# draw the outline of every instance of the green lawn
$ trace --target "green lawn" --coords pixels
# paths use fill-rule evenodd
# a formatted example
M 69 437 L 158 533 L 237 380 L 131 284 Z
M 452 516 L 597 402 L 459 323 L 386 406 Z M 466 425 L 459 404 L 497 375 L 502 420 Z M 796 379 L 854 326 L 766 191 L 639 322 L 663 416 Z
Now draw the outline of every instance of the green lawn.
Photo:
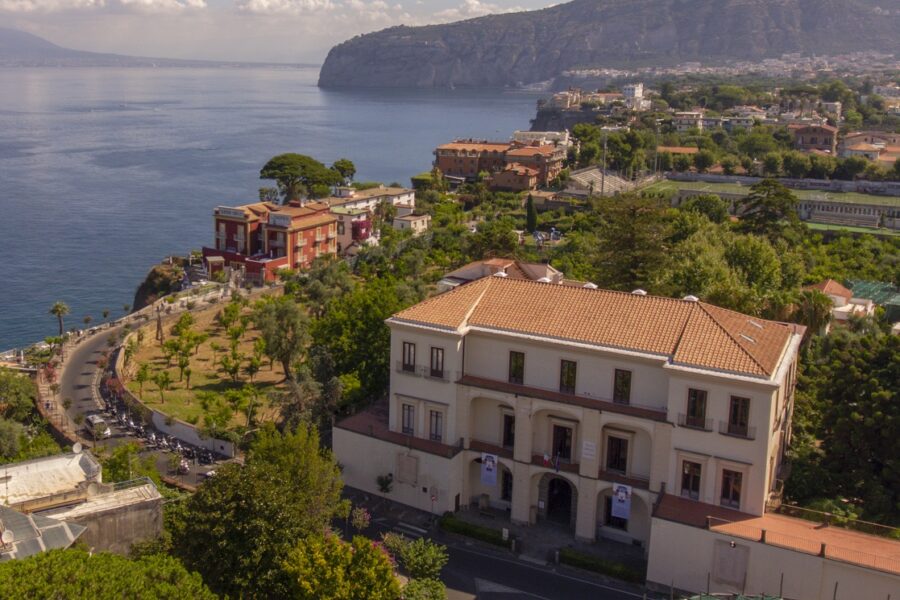
M 888 229 L 879 229 L 860 227 L 846 226 L 806 222 L 807 227 L 812 230 L 823 231 L 842 231 L 856 233 L 863 233 L 882 236 L 895 237 L 900 237 L 900 232 Z
M 885 206 L 900 207 L 900 197 L 886 196 L 879 196 L 854 192 L 828 192 L 816 190 L 792 190 L 800 200 L 812 200 L 862 204 L 873 204 Z M 642 191 L 662 193 L 683 190 L 689 190 L 701 193 L 723 193 L 744 194 L 749 193 L 749 186 L 735 183 L 717 183 L 664 180 L 642 189 Z

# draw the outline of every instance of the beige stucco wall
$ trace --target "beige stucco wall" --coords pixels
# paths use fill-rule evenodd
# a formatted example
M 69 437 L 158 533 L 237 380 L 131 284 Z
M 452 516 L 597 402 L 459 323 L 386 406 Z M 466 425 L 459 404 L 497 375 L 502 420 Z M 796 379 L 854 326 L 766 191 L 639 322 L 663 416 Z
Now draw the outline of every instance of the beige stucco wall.
M 684 458 L 701 464 L 701 501 L 715 504 L 719 504 L 721 472 L 723 468 L 744 472 L 740 510 L 754 514 L 763 514 L 768 489 L 767 480 L 767 460 L 770 449 L 772 415 L 775 395 L 772 387 L 750 384 L 693 374 L 689 377 L 673 373 L 669 380 L 668 420 L 678 424 L 679 415 L 686 413 L 689 388 L 707 390 L 706 418 L 713 420 L 711 432 L 677 426 L 673 429 L 671 440 L 673 451 L 670 458 L 667 490 L 679 495 L 681 487 L 681 464 Z M 720 423 L 727 422 L 731 395 L 750 398 L 750 413 L 749 426 L 756 428 L 754 441 L 719 433 Z
M 741 587 L 717 581 L 714 567 L 715 541 L 735 542 L 735 553 L 747 552 L 746 583 L 742 590 L 749 594 L 778 594 L 782 576 L 784 576 L 782 595 L 793 600 L 833 600 L 837 583 L 836 600 L 887 600 L 889 593 L 893 599 L 900 589 L 900 576 L 860 567 L 803 553 L 720 534 L 653 517 L 647 580 L 667 589 L 671 584 L 677 589 L 698 593 L 707 591 L 707 575 L 711 592 L 741 592 Z
M 662 361 L 645 360 L 606 352 L 581 350 L 558 344 L 548 344 L 523 339 L 507 338 L 477 332 L 466 335 L 466 374 L 505 381 L 508 375 L 509 351 L 525 352 L 524 385 L 551 390 L 559 390 L 560 364 L 561 359 L 576 361 L 577 366 L 576 394 L 607 400 L 612 399 L 614 374 L 616 368 L 632 371 L 631 404 L 665 409 L 667 400 L 667 383 L 665 375 L 660 368 Z
M 395 445 L 378 439 L 335 427 L 333 431 L 333 451 L 338 462 L 343 466 L 342 477 L 346 485 L 426 511 L 432 510 L 431 493 L 436 492 L 434 507 L 435 515 L 454 510 L 455 496 L 462 493 L 462 480 L 463 452 L 449 459 Z M 417 477 L 415 483 L 403 483 L 399 481 L 397 470 L 397 458 L 400 453 L 418 458 Z M 392 473 L 394 480 L 391 492 L 384 494 L 379 491 L 375 477 Z

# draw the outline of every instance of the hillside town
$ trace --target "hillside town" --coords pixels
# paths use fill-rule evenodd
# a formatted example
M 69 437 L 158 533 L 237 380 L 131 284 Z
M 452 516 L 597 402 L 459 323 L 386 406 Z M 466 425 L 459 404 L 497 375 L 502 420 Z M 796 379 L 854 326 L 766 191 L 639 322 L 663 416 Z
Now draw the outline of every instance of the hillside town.
M 314 598 L 400 600 L 539 598 L 798 600 L 890 600 L 900 589 L 900 389 L 900 87 L 897 79 L 792 81 L 777 85 L 668 80 L 652 86 L 632 77 L 622 86 L 589 91 L 573 87 L 540 100 L 533 130 L 441 141 L 407 184 L 359 180 L 353 161 L 282 152 L 260 166 L 258 189 L 239 190 L 204 216 L 212 233 L 198 247 L 154 265 L 129 306 L 78 322 L 63 299 L 44 310 L 56 334 L 30 346 L 0 353 L 0 597 L 83 598 L 73 589 L 90 589 L 96 598 Z M 808 65 L 789 56 L 763 63 L 771 76 Z

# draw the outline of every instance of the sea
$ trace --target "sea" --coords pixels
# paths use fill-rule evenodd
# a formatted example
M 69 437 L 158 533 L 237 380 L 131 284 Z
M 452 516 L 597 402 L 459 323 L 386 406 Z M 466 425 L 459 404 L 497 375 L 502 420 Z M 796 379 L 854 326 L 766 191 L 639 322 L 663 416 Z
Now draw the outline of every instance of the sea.
M 65 326 L 82 326 L 85 315 L 100 323 L 104 309 L 114 318 L 122 315 L 148 270 L 165 257 L 212 244 L 214 207 L 256 201 L 259 187 L 272 184 L 259 179 L 259 169 L 270 157 L 287 151 L 308 154 L 328 164 L 344 156 L 357 164 L 357 180 L 408 183 L 411 176 L 430 169 L 433 149 L 441 143 L 463 137 L 507 139 L 515 129 L 528 129 L 535 112 L 536 93 L 496 90 L 321 90 L 316 86 L 317 68 L 142 69 L 96 68 L 0 68 L 0 352 L 54 336 L 58 325 L 48 309 L 58 299 L 72 307 Z

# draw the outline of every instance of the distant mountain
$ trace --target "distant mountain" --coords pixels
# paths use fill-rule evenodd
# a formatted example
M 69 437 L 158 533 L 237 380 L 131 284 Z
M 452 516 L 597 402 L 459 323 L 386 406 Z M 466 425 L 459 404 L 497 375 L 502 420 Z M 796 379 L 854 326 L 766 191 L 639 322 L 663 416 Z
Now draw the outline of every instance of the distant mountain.
M 270 65 L 259 63 L 247 63 L 138 57 L 81 51 L 61 47 L 35 35 L 23 31 L 0 27 L 0 66 L 35 67 L 60 66 L 87 67 L 209 67 L 310 66 L 314 65 Z
M 580 67 L 622 67 L 653 64 L 670 65 L 688 61 L 711 63 L 737 59 L 760 59 L 790 53 L 833 55 L 870 49 L 900 55 L 900 0 L 576 0 L 541 10 L 488 16 L 450 24 L 419 27 L 398 26 L 350 40 L 332 48 L 320 72 L 319 86 L 325 87 L 387 87 L 514 86 L 551 80 L 565 70 Z

